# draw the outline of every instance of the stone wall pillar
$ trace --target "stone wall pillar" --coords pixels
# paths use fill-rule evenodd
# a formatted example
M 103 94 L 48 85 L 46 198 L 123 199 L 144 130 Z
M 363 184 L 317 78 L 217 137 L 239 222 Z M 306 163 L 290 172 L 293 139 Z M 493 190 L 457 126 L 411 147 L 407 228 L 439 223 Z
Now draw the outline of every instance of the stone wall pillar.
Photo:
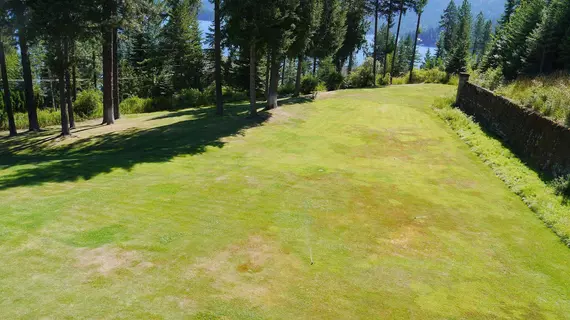
M 468 73 L 460 73 L 459 77 L 459 81 L 457 94 L 456 99 L 456 105 L 458 106 L 460 101 L 460 97 L 462 90 L 466 83 L 468 83 L 470 76 Z

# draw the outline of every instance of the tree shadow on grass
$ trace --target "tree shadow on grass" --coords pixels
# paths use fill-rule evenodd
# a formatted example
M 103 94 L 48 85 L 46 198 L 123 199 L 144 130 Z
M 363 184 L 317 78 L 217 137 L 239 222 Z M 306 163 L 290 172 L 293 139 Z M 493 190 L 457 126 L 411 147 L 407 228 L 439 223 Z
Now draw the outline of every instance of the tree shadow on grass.
M 81 178 L 90 179 L 99 174 L 118 168 L 129 170 L 137 163 L 154 163 L 165 162 L 179 155 L 193 155 L 203 153 L 208 146 L 223 148 L 222 138 L 242 134 L 245 129 L 261 125 L 271 117 L 270 113 L 261 112 L 258 118 L 250 119 L 246 117 L 248 104 L 229 106 L 226 117 L 215 117 L 215 108 L 211 107 L 186 110 L 176 113 L 178 117 L 185 116 L 189 117 L 174 123 L 148 129 L 132 129 L 120 132 L 114 132 L 83 139 L 61 147 L 40 149 L 30 154 L 9 154 L 0 158 L 0 168 L 27 164 L 31 165 L 17 170 L 12 174 L 0 176 L 0 190 L 16 187 L 38 185 L 49 182 L 59 182 L 74 181 Z

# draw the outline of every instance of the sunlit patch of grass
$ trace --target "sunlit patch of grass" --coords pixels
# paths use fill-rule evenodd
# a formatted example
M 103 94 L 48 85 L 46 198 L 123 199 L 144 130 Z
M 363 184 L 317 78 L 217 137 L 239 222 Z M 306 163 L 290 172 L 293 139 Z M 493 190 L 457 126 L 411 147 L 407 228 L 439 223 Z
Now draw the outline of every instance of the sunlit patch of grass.
M 430 108 L 435 98 L 452 93 L 456 88 L 446 85 L 408 85 L 374 89 L 338 91 L 311 102 L 294 99 L 257 119 L 246 119 L 248 104 L 227 105 L 226 116 L 217 118 L 213 106 L 123 117 L 113 127 L 81 122 L 71 138 L 54 140 L 58 130 L 0 139 L 0 292 L 0 313 L 4 318 L 261 319 L 426 319 L 564 318 L 570 311 L 570 251 L 465 145 Z

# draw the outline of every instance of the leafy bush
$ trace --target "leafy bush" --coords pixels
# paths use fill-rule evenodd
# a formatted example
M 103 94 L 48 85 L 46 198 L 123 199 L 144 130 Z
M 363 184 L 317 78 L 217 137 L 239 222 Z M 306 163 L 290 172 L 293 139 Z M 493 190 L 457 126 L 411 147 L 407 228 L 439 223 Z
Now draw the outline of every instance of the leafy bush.
M 160 111 L 167 111 L 176 110 L 174 101 L 174 97 L 170 96 L 171 97 L 164 96 L 160 96 L 152 99 L 151 108 L 151 112 Z
M 295 83 L 292 82 L 288 82 L 278 88 L 278 92 L 280 95 L 284 95 L 293 94 L 295 90 Z
M 325 83 L 323 82 L 319 82 L 316 88 L 315 87 L 315 92 L 325 92 L 327 91 L 327 87 Z
M 369 87 L 374 84 L 374 80 L 372 68 L 373 62 L 371 58 L 367 58 L 364 63 L 360 66 L 354 69 L 348 77 L 346 83 L 346 87 L 351 88 L 360 88 Z
M 500 67 L 493 69 L 489 69 L 485 72 L 481 73 L 475 73 L 470 81 L 478 85 L 493 91 L 497 89 L 504 84 L 505 81 L 503 76 L 503 72 Z
M 325 79 L 324 80 L 326 87 L 329 91 L 334 91 L 340 89 L 341 86 L 344 81 L 344 76 L 340 73 L 336 71 L 334 71 L 327 74 Z
M 457 85 L 458 77 L 454 75 L 449 75 L 444 71 L 435 68 L 431 69 L 414 69 L 413 74 L 412 83 L 430 83 L 449 84 L 453 84 Z M 405 84 L 409 84 L 409 72 L 407 74 L 401 77 L 393 78 L 392 83 L 394 85 Z
M 390 75 L 388 72 L 387 74 L 383 76 L 380 74 L 377 75 L 377 77 L 376 82 L 378 86 L 385 86 L 390 84 Z
M 120 103 L 120 107 L 121 113 L 128 114 L 140 113 L 149 112 L 152 110 L 152 98 L 140 98 L 135 96 L 124 100 Z
M 315 77 L 311 75 L 306 75 L 308 76 L 303 77 L 301 81 L 301 92 L 304 94 L 310 94 L 315 92 L 319 84 L 319 80 Z
M 93 116 L 98 110 L 102 110 L 103 103 L 103 99 L 102 94 L 99 90 L 91 89 L 89 90 L 82 91 L 77 94 L 77 98 L 74 104 L 74 111 L 80 118 L 84 118 Z
M 226 86 L 222 86 L 222 96 L 225 102 L 243 101 L 249 99 L 249 91 L 237 91 L 230 87 Z M 215 90 L 215 83 L 213 83 L 205 89 L 203 93 L 204 99 L 207 103 L 205 104 L 214 104 L 216 99 Z
M 200 92 L 198 89 L 190 88 L 188 89 L 184 89 L 179 92 L 175 97 L 176 103 L 176 107 L 181 109 L 186 108 L 196 107 L 206 105 L 208 104 L 208 100 L 207 93 Z
M 556 191 L 556 194 L 562 196 L 566 197 L 570 197 L 570 175 L 565 175 L 567 176 L 562 176 L 555 179 L 552 183 L 552 185 Z

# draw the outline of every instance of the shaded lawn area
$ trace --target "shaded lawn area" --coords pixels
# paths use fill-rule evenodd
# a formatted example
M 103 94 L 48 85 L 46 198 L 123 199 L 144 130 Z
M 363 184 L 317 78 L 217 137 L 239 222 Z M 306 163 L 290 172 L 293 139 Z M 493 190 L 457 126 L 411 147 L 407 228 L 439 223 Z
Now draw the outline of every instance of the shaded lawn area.
M 0 266 L 0 313 L 5 318 L 212 318 L 253 319 L 408 318 L 421 319 L 446 318 L 566 318 L 570 313 L 570 250 L 484 165 L 428 107 L 436 97 L 450 93 L 456 88 L 442 85 L 410 85 L 371 90 L 351 90 L 327 94 L 314 103 L 292 103 L 254 120 L 245 119 L 246 105 L 232 105 L 224 118 L 214 118 L 212 107 L 125 117 L 114 128 L 85 123 L 75 137 L 61 141 L 44 132 L 37 136 L 0 140 L 0 253 L 4 259 Z

